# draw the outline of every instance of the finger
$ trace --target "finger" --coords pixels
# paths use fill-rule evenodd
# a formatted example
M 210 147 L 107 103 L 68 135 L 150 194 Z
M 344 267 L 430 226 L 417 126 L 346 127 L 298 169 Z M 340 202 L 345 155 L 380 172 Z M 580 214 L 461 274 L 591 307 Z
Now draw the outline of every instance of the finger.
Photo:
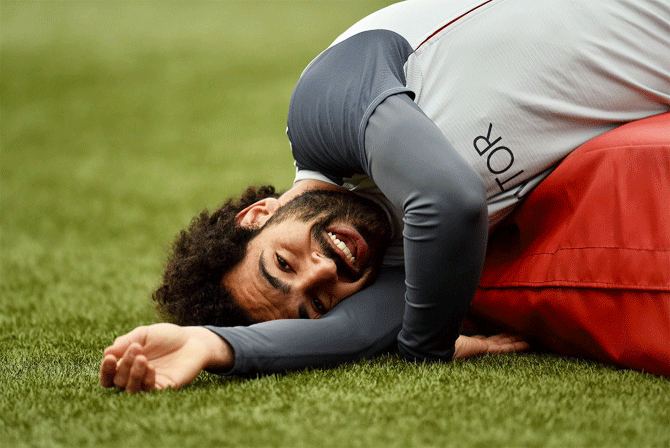
M 525 338 L 515 335 L 508 334 L 502 333 L 504 334 L 500 334 L 492 336 L 488 339 L 500 344 L 513 344 L 519 342 L 525 342 Z
M 491 336 L 503 339 L 514 337 L 518 337 L 517 336 L 509 333 L 501 333 Z
M 496 346 L 497 353 L 505 353 L 518 352 L 526 350 L 530 348 L 530 345 L 526 341 L 520 340 L 516 340 L 514 341 L 497 344 L 497 348 Z
M 121 358 L 127 349 L 130 344 L 132 343 L 132 339 L 129 337 L 130 333 L 125 335 L 120 336 L 115 339 L 113 344 L 104 350 L 104 355 L 111 354 L 118 358 Z
M 529 343 L 525 341 L 518 341 L 520 342 L 515 342 L 513 345 L 513 351 L 517 352 L 529 350 L 531 347 Z
M 504 343 L 511 342 L 513 337 L 511 335 L 505 334 L 497 334 L 486 338 L 490 341 L 497 343 Z
M 515 337 L 507 344 L 512 347 L 512 351 L 518 352 L 519 351 L 524 351 L 530 349 L 530 344 L 524 339 L 519 337 Z
M 156 371 L 152 366 L 148 365 L 146 371 L 142 385 L 142 389 L 145 391 L 153 391 L 156 387 Z
M 129 373 L 129 375 L 125 390 L 131 393 L 136 393 L 140 391 L 142 386 L 143 381 L 147 370 L 147 365 L 148 363 L 146 357 L 143 355 L 137 355 L 135 358 Z
M 167 389 L 169 388 L 174 389 L 178 388 L 174 381 L 164 375 L 159 375 L 157 372 L 156 376 L 155 385 L 155 389 L 158 390 L 162 390 Z
M 130 372 L 136 357 L 141 352 L 141 346 L 136 343 L 132 343 L 125 352 L 122 358 L 117 364 L 117 371 L 114 380 L 114 385 L 122 389 L 125 389 L 129 378 Z
M 143 345 L 146 338 L 147 327 L 136 327 L 134 330 L 124 335 L 117 337 L 112 345 L 103 350 L 105 355 L 112 354 L 118 358 L 121 358 L 133 342 L 137 342 Z
M 114 387 L 114 382 L 113 382 L 116 371 L 117 364 L 117 360 L 115 356 L 111 355 L 106 355 L 101 363 L 99 379 L 100 379 L 100 384 L 104 387 Z

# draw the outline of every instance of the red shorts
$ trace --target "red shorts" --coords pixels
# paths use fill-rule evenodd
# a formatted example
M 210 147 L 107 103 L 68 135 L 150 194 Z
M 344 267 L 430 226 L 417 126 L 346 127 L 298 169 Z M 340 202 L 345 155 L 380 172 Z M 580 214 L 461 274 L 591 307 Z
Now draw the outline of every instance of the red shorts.
M 561 354 L 590 358 L 609 364 L 670 376 L 670 112 L 619 127 L 586 143 L 569 155 L 542 184 L 535 189 L 510 219 L 492 235 L 482 278 L 470 312 L 473 321 L 525 336 L 532 342 Z

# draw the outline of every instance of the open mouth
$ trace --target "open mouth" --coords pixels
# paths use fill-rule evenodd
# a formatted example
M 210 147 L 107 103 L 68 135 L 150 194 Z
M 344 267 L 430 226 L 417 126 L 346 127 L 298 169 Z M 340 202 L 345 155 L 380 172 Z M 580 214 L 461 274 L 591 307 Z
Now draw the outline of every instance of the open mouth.
M 344 253 L 345 257 L 351 265 L 355 264 L 356 259 L 352 252 L 355 253 L 356 249 L 349 240 L 350 245 L 348 245 L 343 241 L 341 240 L 331 232 L 327 232 L 330 238 L 338 249 L 339 249 Z
M 341 225 L 327 229 L 327 234 L 336 250 L 349 266 L 355 269 L 359 266 L 363 265 L 367 261 L 368 245 L 358 231 L 350 226 Z

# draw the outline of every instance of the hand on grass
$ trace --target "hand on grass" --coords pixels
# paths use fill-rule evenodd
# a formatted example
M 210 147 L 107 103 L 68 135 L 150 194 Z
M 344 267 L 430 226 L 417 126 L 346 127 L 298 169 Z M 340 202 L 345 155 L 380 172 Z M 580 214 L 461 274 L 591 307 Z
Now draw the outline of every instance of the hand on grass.
M 191 382 L 204 369 L 223 369 L 231 367 L 233 363 L 233 352 L 229 345 L 214 333 L 202 327 L 182 327 L 171 324 L 157 324 L 138 328 L 116 339 L 113 345 L 105 349 L 100 369 L 100 382 L 103 387 L 115 387 L 132 393 L 169 388 L 178 388 Z
M 506 353 L 523 351 L 530 348 L 529 344 L 521 337 L 504 334 L 499 334 L 491 337 L 479 336 L 474 336 L 470 337 L 462 335 L 456 340 L 453 359 L 465 358 L 482 355 L 489 353 Z

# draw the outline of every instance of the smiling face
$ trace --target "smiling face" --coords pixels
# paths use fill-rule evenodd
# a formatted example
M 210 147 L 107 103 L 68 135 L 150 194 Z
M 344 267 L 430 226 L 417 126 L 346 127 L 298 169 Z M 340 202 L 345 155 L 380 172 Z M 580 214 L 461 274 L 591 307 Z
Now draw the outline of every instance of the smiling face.
M 326 191 L 310 191 L 294 199 L 270 215 L 259 234 L 250 241 L 244 259 L 222 279 L 222 285 L 232 293 L 238 303 L 258 321 L 286 318 L 319 318 L 342 300 L 361 289 L 374 278 L 385 248 L 388 244 L 390 231 L 388 220 L 382 209 L 372 202 L 349 193 Z

